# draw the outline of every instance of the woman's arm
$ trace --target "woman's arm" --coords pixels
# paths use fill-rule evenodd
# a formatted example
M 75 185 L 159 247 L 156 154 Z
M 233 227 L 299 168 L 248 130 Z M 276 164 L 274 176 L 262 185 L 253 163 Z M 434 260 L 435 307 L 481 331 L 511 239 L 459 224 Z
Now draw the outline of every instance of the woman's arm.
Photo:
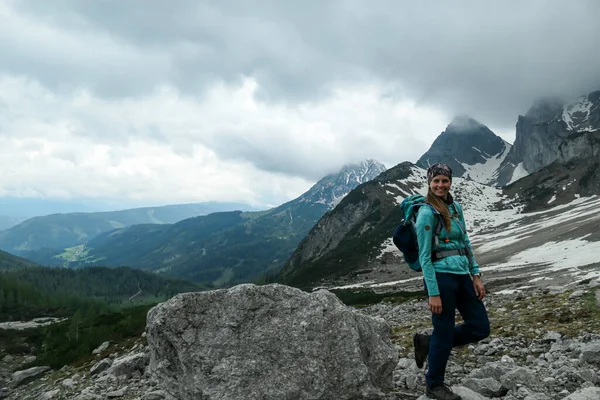
M 434 266 L 431 259 L 432 249 L 432 236 L 435 229 L 436 222 L 436 218 L 438 218 L 428 206 L 421 206 L 417 215 L 415 227 L 416 231 L 419 250 L 419 260 L 427 287 L 428 295 L 431 296 L 439 296 L 439 289 L 437 283 Z

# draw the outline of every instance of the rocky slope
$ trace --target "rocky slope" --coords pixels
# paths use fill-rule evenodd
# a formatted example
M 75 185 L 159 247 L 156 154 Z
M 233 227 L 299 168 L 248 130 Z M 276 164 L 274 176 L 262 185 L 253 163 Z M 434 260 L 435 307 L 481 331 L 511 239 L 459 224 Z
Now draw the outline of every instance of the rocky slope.
M 551 291 L 532 288 L 519 292 L 489 294 L 485 300 L 492 327 L 491 336 L 482 342 L 454 350 L 448 366 L 447 381 L 466 400 L 588 400 L 600 398 L 598 368 L 600 364 L 600 312 L 598 308 L 598 281 L 580 284 L 576 291 Z M 106 344 L 94 352 L 93 359 L 78 366 L 69 365 L 57 370 L 39 370 L 13 374 L 25 360 L 23 356 L 5 356 L 0 363 L 0 376 L 3 381 L 0 398 L 13 399 L 96 400 L 113 398 L 127 400 L 175 400 L 158 381 L 151 377 L 148 369 L 150 348 L 144 335 L 134 342 L 118 344 Z M 360 313 L 385 320 L 391 329 L 391 337 L 400 357 L 393 374 L 393 386 L 378 398 L 385 400 L 423 399 L 424 372 L 416 368 L 413 358 L 412 335 L 415 331 L 426 331 L 430 326 L 430 316 L 424 299 L 418 298 L 404 302 L 399 298 L 390 297 L 387 301 L 357 309 Z
M 495 180 L 497 169 L 511 149 L 511 145 L 492 132 L 489 128 L 477 121 L 467 116 L 459 116 L 454 119 L 436 139 L 429 150 L 416 162 L 417 166 L 427 169 L 431 165 L 435 163 L 445 163 L 453 169 L 454 176 L 472 179 L 481 183 L 489 183 Z
M 536 171 L 556 161 L 562 163 L 579 158 L 597 158 L 600 154 L 600 91 L 595 91 L 572 102 L 566 104 L 556 99 L 546 99 L 536 102 L 524 116 L 519 116 L 516 129 L 516 138 L 513 146 L 498 171 L 498 177 L 495 183 L 502 186 L 515 181 L 520 178 Z

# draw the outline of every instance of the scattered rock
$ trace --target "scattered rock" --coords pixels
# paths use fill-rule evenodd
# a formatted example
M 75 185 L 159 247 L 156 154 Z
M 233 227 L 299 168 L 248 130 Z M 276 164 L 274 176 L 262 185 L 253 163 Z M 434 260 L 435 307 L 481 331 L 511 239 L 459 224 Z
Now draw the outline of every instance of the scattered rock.
M 115 359 L 111 366 L 106 371 L 107 374 L 111 374 L 118 377 L 124 375 L 128 378 L 132 377 L 135 372 L 142 372 L 143 374 L 145 368 L 148 363 L 148 357 L 146 353 L 136 353 L 136 354 L 124 356 L 119 358 Z
M 110 342 L 109 341 L 105 341 L 97 348 L 92 351 L 92 354 L 98 355 L 108 349 Z
M 571 394 L 563 400 L 596 400 L 600 399 L 600 388 L 596 387 L 588 387 L 590 388 L 585 388 L 577 391 Z
M 15 387 L 26 384 L 35 380 L 39 378 L 46 372 L 50 370 L 51 368 L 47 366 L 40 366 L 38 367 L 34 367 L 24 370 L 14 372 L 12 378 L 12 385 Z
M 111 367 L 111 366 L 113 362 L 110 358 L 104 358 L 93 366 L 90 370 L 90 375 L 93 376 L 97 375 Z

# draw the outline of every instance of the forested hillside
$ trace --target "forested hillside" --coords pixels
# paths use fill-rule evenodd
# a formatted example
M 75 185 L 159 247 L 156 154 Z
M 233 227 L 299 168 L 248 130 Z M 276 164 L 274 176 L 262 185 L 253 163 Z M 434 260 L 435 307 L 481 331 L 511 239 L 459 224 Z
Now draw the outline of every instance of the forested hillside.
M 40 267 L 29 267 L 0 272 L 0 322 L 13 321 L 26 321 L 36 318 L 63 318 L 62 322 L 23 331 L 0 329 L 0 354 L 19 354 L 36 348 L 37 364 L 58 367 L 90 355 L 91 351 L 105 341 L 122 341 L 130 337 L 139 336 L 144 329 L 146 313 L 151 306 L 178 293 L 201 290 L 198 285 L 186 281 L 164 278 L 147 272 L 125 268 L 92 267 L 78 270 Z
M 18 257 L 6 252 L 0 250 L 0 271 L 10 270 L 15 269 L 26 267 L 36 266 L 37 264 L 23 258 Z

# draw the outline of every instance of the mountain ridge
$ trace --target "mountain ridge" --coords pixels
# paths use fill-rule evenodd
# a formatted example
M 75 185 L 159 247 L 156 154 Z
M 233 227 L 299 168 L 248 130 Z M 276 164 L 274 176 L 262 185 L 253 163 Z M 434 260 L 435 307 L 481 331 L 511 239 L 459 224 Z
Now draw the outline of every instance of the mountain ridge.
M 209 282 L 216 287 L 254 279 L 265 273 L 279 268 L 318 219 L 338 201 L 342 193 L 362 181 L 371 179 L 386 169 L 382 164 L 369 160 L 362 163 L 344 166 L 339 173 L 326 176 L 301 196 L 272 209 L 258 212 L 239 212 L 217 213 L 184 220 L 172 225 L 136 225 L 103 233 L 92 239 L 79 249 L 70 249 L 70 256 L 76 255 L 67 263 L 71 266 L 104 265 L 109 266 L 126 265 L 136 268 L 145 269 L 198 282 Z M 54 259 L 39 253 L 26 255 L 38 262 L 57 261 L 56 257 L 59 253 L 50 254 Z M 63 259 L 68 255 L 63 253 Z
M 0 233 L 0 249 L 11 252 L 18 253 L 45 248 L 64 248 L 74 246 L 83 243 L 99 234 L 118 228 L 144 223 L 154 223 L 158 224 L 173 223 L 194 216 L 206 214 L 220 210 L 241 207 L 247 209 L 251 207 L 236 203 L 222 203 L 208 202 L 206 203 L 196 203 L 182 204 L 154 207 L 145 207 L 113 211 L 85 213 L 60 213 L 30 218 Z

